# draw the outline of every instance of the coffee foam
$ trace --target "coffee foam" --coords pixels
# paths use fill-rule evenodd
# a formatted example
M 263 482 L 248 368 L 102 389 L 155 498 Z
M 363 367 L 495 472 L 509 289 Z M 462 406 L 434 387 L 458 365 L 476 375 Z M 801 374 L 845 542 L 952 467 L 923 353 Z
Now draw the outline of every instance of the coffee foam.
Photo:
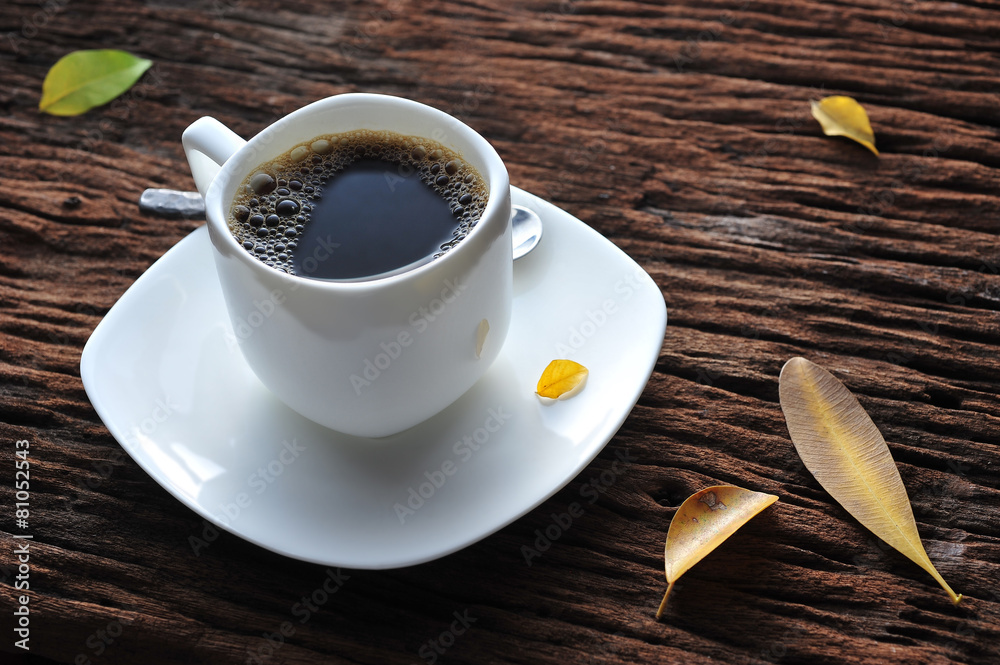
M 253 256 L 267 265 L 293 275 L 292 259 L 298 245 L 297 240 L 311 220 L 310 215 L 327 182 L 359 159 L 377 159 L 391 163 L 397 170 L 396 174 L 387 171 L 386 178 L 396 175 L 407 177 L 416 173 L 446 201 L 455 216 L 456 226 L 453 239 L 443 244 L 433 258 L 438 258 L 465 238 L 479 221 L 488 199 L 488 187 L 481 175 L 455 152 L 432 140 L 385 131 L 358 130 L 345 133 L 322 135 L 295 146 L 279 157 L 261 165 L 248 175 L 237 189 L 227 220 L 232 235 Z

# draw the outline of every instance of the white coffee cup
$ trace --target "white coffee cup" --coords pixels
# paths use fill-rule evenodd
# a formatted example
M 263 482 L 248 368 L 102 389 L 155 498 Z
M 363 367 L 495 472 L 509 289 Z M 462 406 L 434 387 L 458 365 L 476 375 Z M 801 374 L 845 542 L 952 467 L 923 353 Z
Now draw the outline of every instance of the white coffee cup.
M 512 263 L 509 178 L 503 162 L 489 143 L 461 121 L 429 106 L 397 97 L 371 94 L 343 94 L 317 101 L 273 123 L 247 142 L 216 120 L 204 116 L 184 130 L 183 144 L 197 187 L 205 199 L 209 231 L 222 290 L 239 346 L 250 368 L 273 394 L 301 415 L 327 427 L 356 436 L 382 437 L 403 431 L 441 412 L 474 385 L 496 358 L 507 335 L 512 309 Z M 360 281 L 337 282 L 290 275 L 259 262 L 238 243 L 227 226 L 227 216 L 238 186 L 257 167 L 318 136 L 362 129 L 382 130 L 430 139 L 455 151 L 481 174 L 489 188 L 488 202 L 478 224 L 456 246 L 437 259 L 396 275 Z

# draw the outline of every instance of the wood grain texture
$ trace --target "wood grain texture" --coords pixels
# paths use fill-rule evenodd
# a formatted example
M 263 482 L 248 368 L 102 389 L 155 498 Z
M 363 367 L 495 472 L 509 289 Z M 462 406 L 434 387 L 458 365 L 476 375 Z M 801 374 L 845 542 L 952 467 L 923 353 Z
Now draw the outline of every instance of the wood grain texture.
M 32 653 L 61 662 L 128 663 L 427 663 L 420 652 L 465 611 L 476 621 L 437 661 L 447 663 L 995 663 L 1000 657 L 1000 360 L 1000 122 L 1000 5 L 994 2 L 680 0 L 670 4 L 621 0 L 312 2 L 241 0 L 130 3 L 119 0 L 10 1 L 0 13 L 0 473 L 4 511 L 13 503 L 13 441 L 32 441 Z M 657 367 L 637 407 L 605 451 L 567 487 L 529 515 L 464 551 L 419 567 L 383 572 L 345 571 L 351 579 L 302 625 L 291 614 L 292 606 L 324 581 L 325 568 L 280 557 L 225 533 L 197 558 L 187 542 L 204 524 L 130 461 L 95 414 L 79 381 L 79 353 L 96 324 L 141 272 L 199 223 L 142 217 L 136 203 L 145 187 L 192 188 L 178 137 L 200 115 L 213 115 L 246 137 L 306 102 L 350 90 L 405 95 L 460 116 L 495 144 L 517 184 L 569 210 L 633 256 L 661 286 L 671 318 Z M 834 372 L 855 393 L 885 435 L 903 476 L 930 559 L 965 600 L 955 608 L 927 574 L 874 539 L 822 491 L 793 452 L 777 401 L 778 370 L 793 355 L 804 355 Z M 686 495 L 720 482 L 780 495 L 776 503 L 686 575 L 673 591 L 663 624 L 652 619 L 665 586 L 662 550 L 669 519 Z M 71 49 L 121 47 L 155 61 L 154 69 L 123 99 L 76 119 L 42 116 L 35 110 L 47 67 Z M 809 115 L 809 98 L 847 93 L 866 105 L 882 158 L 846 140 L 824 137 Z M 520 551 L 625 451 L 635 459 L 544 555 L 527 567 Z M 12 520 L 3 515 L 0 603 L 8 623 L 14 599 Z M 263 638 L 291 619 L 296 630 L 277 647 Z M 0 650 L 15 652 L 7 629 Z

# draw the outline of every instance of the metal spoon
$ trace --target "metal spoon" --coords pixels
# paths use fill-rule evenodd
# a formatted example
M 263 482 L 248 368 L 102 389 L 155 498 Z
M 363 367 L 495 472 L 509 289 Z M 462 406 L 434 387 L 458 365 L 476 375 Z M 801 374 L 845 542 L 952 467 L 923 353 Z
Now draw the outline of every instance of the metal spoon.
M 518 205 L 512 205 L 511 221 L 512 229 L 513 259 L 516 260 L 523 257 L 535 248 L 541 239 L 543 227 L 542 222 L 538 214 L 528 208 Z
M 157 216 L 175 218 L 197 218 L 204 217 L 205 211 L 204 202 L 199 192 L 186 192 L 167 189 L 154 189 L 147 189 L 142 193 L 139 203 L 140 210 Z M 513 204 L 511 213 L 513 256 L 514 260 L 521 258 L 534 249 L 540 241 L 542 234 L 542 222 L 537 213 L 523 206 Z

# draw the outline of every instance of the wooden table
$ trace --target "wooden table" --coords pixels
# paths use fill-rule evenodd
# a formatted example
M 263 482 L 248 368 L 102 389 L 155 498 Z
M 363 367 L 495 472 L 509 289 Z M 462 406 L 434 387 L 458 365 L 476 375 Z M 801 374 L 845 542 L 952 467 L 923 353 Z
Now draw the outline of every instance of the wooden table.
M 318 7 L 307 1 L 213 0 L 139 5 L 115 0 L 13 0 L 0 12 L 0 244 L 0 431 L 4 510 L 12 512 L 15 440 L 31 443 L 31 650 L 58 663 L 412 663 L 996 663 L 1000 657 L 1000 360 L 1000 194 L 1000 8 L 994 3 L 685 0 L 672 4 L 598 0 L 480 2 L 385 0 Z M 627 252 L 657 280 L 671 315 L 655 373 L 633 413 L 597 459 L 563 490 L 519 521 L 461 552 L 422 566 L 382 572 L 346 571 L 350 581 L 280 643 L 274 638 L 295 603 L 322 583 L 326 568 L 284 558 L 225 533 L 198 558 L 188 543 L 204 524 L 126 456 L 92 409 L 78 376 L 81 349 L 95 326 L 139 275 L 201 222 L 162 220 L 140 214 L 136 203 L 144 187 L 192 188 L 179 140 L 184 127 L 201 115 L 214 115 L 246 137 L 308 101 L 352 90 L 407 96 L 456 114 L 496 145 L 514 182 L 573 213 Z M 853 390 L 887 438 L 906 485 L 929 556 L 965 601 L 955 608 L 926 572 L 882 545 L 829 497 L 798 462 L 777 403 L 777 376 L 784 361 L 801 354 L 829 368 Z M 685 496 L 718 482 L 779 494 L 780 500 L 687 574 L 672 597 L 663 622 L 653 620 L 664 587 L 663 542 L 670 518 Z M 155 60 L 155 66 L 127 97 L 78 118 L 57 118 L 37 113 L 41 84 L 48 67 L 72 49 L 120 47 Z M 844 139 L 824 137 L 809 113 L 809 100 L 838 92 L 856 97 L 871 114 L 881 158 Z M 543 557 L 525 566 L 522 549 L 625 451 L 635 460 Z M 13 515 L 4 514 L 0 595 L 6 624 L 16 601 Z M 448 638 L 455 613 L 469 617 L 468 630 Z M 7 628 L 0 649 L 19 654 Z

